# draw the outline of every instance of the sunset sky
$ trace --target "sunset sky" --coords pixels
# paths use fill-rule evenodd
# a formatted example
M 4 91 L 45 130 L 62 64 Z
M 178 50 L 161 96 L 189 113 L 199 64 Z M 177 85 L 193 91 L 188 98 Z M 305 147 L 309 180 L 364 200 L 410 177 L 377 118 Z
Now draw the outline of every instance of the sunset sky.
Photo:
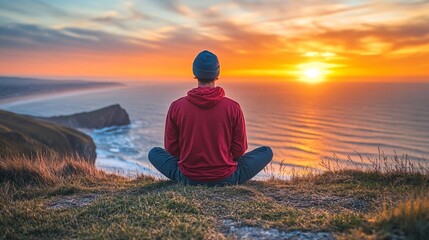
M 221 76 L 240 79 L 266 79 L 295 80 L 305 75 L 309 76 L 321 74 L 330 79 L 391 80 L 429 80 L 429 45 L 429 1 L 349 1 L 319 0 L 315 1 L 253 0 L 188 1 L 184 0 L 102 0 L 96 1 L 78 0 L 70 1 L 12 0 L 0 0 L 0 74 L 19 76 L 76 77 L 126 79 L 181 79 L 192 78 L 192 61 L 198 52 L 207 48 L 217 54 L 221 62 Z

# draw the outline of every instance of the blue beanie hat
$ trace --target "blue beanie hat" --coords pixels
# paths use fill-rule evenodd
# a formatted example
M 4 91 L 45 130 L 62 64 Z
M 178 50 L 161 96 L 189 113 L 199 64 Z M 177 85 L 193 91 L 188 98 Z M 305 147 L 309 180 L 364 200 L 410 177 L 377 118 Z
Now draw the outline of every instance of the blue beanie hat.
M 219 75 L 220 71 L 220 66 L 219 61 L 216 55 L 209 51 L 205 50 L 198 54 L 193 63 L 193 73 L 196 78 L 203 80 L 212 80 L 216 79 Z

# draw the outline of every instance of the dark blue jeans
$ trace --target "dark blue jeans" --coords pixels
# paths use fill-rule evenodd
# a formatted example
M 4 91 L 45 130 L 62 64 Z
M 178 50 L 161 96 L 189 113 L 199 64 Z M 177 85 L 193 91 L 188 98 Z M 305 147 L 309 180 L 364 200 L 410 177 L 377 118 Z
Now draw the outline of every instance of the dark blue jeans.
M 179 159 L 173 156 L 161 147 L 156 147 L 151 149 L 148 155 L 148 159 L 155 168 L 165 176 L 171 180 L 183 183 L 189 185 L 197 185 L 218 186 L 240 184 L 245 182 L 253 177 L 263 169 L 273 158 L 273 153 L 271 147 L 260 147 L 249 152 L 248 152 L 236 160 L 238 164 L 237 170 L 232 175 L 225 179 L 214 182 L 201 182 L 192 180 L 183 175 L 179 169 L 178 164 Z

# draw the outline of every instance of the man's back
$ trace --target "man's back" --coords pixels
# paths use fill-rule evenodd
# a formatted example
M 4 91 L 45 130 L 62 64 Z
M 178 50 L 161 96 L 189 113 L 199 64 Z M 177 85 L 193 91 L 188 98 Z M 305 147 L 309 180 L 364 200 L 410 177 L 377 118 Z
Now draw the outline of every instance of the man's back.
M 215 181 L 223 179 L 231 175 L 237 169 L 237 162 L 233 160 L 238 158 L 244 154 L 247 148 L 247 143 L 244 118 L 240 107 L 238 103 L 224 96 L 224 90 L 219 87 L 212 88 L 208 87 L 195 88 L 188 92 L 188 96 L 179 99 L 172 103 L 167 115 L 165 137 L 165 149 L 174 156 L 179 158 L 178 166 L 181 172 L 187 177 L 193 180 L 200 181 Z
M 216 55 L 206 50 L 198 54 L 193 63 L 192 69 L 195 77 L 198 81 L 198 87 L 189 91 L 187 96 L 179 99 L 172 103 L 167 115 L 166 122 L 164 149 L 157 147 L 152 148 L 148 154 L 148 159 L 156 169 L 169 179 L 191 185 L 223 186 L 229 184 L 237 184 L 242 183 L 250 179 L 260 172 L 273 159 L 273 153 L 270 147 L 263 146 L 246 153 L 247 143 L 244 116 L 238 103 L 226 97 L 223 89 L 215 85 L 220 72 L 220 64 Z

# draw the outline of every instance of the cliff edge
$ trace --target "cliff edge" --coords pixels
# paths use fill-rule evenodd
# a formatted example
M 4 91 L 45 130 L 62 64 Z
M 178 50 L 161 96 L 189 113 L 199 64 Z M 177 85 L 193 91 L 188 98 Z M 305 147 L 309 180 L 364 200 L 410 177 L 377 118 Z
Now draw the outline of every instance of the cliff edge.
M 58 154 L 61 156 L 76 156 L 83 159 L 91 164 L 95 164 L 96 154 L 96 147 L 91 137 L 74 129 L 39 120 L 26 116 L 0 110 L 0 161 L 4 158 L 15 156 L 33 158 L 40 154 Z

